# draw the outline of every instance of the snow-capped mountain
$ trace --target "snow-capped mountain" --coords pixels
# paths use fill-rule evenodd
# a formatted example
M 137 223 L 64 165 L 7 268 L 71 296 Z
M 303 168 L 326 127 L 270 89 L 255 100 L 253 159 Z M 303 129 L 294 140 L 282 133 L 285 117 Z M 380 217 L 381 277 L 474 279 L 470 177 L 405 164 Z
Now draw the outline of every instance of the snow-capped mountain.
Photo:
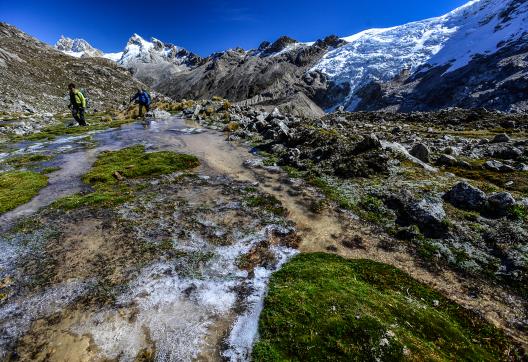
M 134 63 L 156 63 L 167 62 L 175 65 L 179 67 L 183 70 L 193 66 L 200 60 L 200 57 L 190 52 L 185 49 L 172 44 L 165 43 L 153 37 L 150 42 L 147 41 L 137 34 L 134 34 L 128 41 L 120 59 L 116 62 L 126 67 L 131 65 Z
M 464 66 L 477 54 L 490 54 L 495 52 L 508 42 L 518 39 L 528 28 L 528 3 L 524 0 L 473 0 L 443 16 L 385 29 L 370 29 L 343 39 L 349 43 L 326 54 L 312 69 L 320 71 L 329 76 L 331 80 L 338 84 L 348 83 L 350 87 L 350 94 L 343 102 L 349 110 L 354 110 L 360 99 L 353 94 L 359 88 L 373 81 L 389 81 L 406 69 L 410 74 L 426 63 L 434 66 L 450 63 L 449 72 Z
M 55 48 L 71 56 L 77 57 L 79 58 L 85 56 L 94 57 L 98 57 L 103 56 L 103 52 L 91 46 L 88 42 L 83 39 L 74 39 L 62 36 L 55 44 Z
M 56 44 L 55 48 L 69 55 L 77 57 L 102 57 L 113 61 L 123 67 L 131 70 L 138 79 L 152 86 L 156 85 L 161 77 L 186 70 L 190 69 L 201 62 L 202 58 L 190 52 L 185 49 L 169 43 L 165 43 L 155 38 L 148 41 L 137 34 L 133 34 L 128 41 L 123 51 L 114 53 L 105 53 L 92 47 L 89 43 L 82 39 L 72 39 L 62 36 Z

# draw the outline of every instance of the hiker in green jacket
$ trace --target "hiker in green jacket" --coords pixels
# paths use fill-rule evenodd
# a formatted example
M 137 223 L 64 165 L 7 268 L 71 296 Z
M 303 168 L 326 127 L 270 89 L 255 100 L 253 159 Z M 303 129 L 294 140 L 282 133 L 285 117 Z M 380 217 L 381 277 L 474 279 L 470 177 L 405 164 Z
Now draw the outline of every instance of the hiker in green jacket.
M 70 83 L 68 87 L 69 90 L 70 102 L 69 108 L 71 109 L 74 119 L 78 122 L 80 126 L 87 126 L 85 119 L 86 98 L 84 96 L 80 91 L 76 89 L 75 84 Z

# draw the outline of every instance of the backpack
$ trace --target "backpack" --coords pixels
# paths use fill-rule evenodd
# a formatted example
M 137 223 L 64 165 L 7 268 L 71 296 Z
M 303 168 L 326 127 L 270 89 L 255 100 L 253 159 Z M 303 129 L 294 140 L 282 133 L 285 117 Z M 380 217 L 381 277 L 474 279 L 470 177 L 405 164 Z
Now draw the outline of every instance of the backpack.
M 140 94 L 138 99 L 140 103 L 147 105 L 150 105 L 151 101 L 150 95 L 145 91 L 142 91 Z
M 89 100 L 86 94 L 86 91 L 83 89 L 78 90 L 78 92 L 84 97 L 85 101 L 86 105 L 85 103 L 85 108 L 88 108 L 89 106 Z

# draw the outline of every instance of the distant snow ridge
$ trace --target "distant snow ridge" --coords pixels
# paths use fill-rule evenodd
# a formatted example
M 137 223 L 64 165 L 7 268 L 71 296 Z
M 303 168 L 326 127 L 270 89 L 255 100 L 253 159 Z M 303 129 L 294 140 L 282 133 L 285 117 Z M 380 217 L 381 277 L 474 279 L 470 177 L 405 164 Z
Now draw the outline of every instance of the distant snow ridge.
M 128 41 L 124 51 L 113 53 L 105 53 L 93 47 L 86 41 L 82 39 L 73 39 L 62 36 L 55 45 L 55 48 L 69 55 L 76 57 L 101 57 L 109 59 L 125 67 L 133 67 L 139 64 L 163 64 L 168 63 L 177 67 L 177 70 L 184 70 L 194 65 L 199 62 L 201 58 L 185 49 L 172 44 L 165 43 L 153 37 L 150 42 L 147 41 L 137 34 L 134 34 Z
M 134 63 L 161 63 L 166 62 L 185 68 L 189 66 L 194 65 L 199 57 L 185 49 L 169 43 L 165 43 L 155 38 L 151 38 L 151 42 L 147 41 L 137 34 L 134 34 L 129 40 L 121 57 L 117 62 L 121 65 L 127 67 Z
M 477 54 L 488 54 L 497 51 L 506 38 L 508 41 L 518 39 L 527 29 L 528 3 L 524 0 L 474 0 L 443 16 L 385 29 L 370 29 L 342 39 L 350 43 L 329 52 L 310 70 L 318 70 L 326 74 L 337 83 L 349 83 L 351 90 L 349 96 L 344 103 L 348 110 L 354 110 L 359 100 L 354 95 L 354 91 L 372 81 L 388 81 L 406 69 L 412 72 L 426 63 L 434 66 L 451 63 L 450 71 L 463 67 Z
M 69 55 L 79 58 L 85 56 L 95 57 L 99 56 L 103 56 L 103 52 L 91 46 L 88 42 L 83 39 L 73 39 L 62 36 L 55 44 L 55 48 Z

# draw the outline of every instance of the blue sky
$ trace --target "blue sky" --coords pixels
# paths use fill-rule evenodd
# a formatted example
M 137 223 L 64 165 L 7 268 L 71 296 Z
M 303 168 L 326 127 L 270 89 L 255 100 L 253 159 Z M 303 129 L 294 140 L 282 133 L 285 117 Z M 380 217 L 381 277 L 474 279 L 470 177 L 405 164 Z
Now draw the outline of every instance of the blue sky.
M 468 0 L 445 0 L 437 1 L 409 0 L 405 1 L 387 0 L 327 0 L 323 1 L 309 0 L 256 1 L 228 0 L 160 1 L 152 0 L 106 1 L 92 0 L 44 1 L 0 0 L 0 21 L 5 21 L 52 45 L 61 35 L 84 38 L 94 46 L 106 52 L 122 50 L 129 37 L 135 32 L 146 38 L 156 37 L 161 40 L 182 46 L 201 55 L 239 46 L 247 49 L 257 47 L 262 40 L 273 40 L 282 35 L 288 35 L 301 41 L 312 41 L 330 34 L 347 36 L 371 27 L 388 27 L 443 14 L 465 3 Z

